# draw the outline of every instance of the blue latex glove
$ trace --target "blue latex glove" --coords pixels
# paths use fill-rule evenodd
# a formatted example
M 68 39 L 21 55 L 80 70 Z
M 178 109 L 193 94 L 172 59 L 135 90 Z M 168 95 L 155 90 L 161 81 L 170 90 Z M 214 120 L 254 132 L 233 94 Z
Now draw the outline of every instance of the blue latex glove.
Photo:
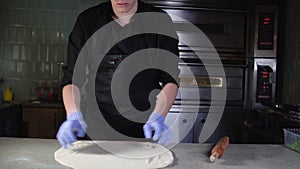
M 165 118 L 159 113 L 155 113 L 155 112 L 151 114 L 148 120 L 143 127 L 145 137 L 147 138 L 151 138 L 152 136 L 152 131 L 154 131 L 153 140 L 154 141 L 158 141 L 159 144 L 163 144 L 166 146 L 169 144 L 172 138 L 172 133 L 164 123 Z
M 84 137 L 84 136 L 86 132 L 87 125 L 84 120 L 81 112 L 72 112 L 74 113 L 70 113 L 67 117 L 67 120 L 61 125 L 58 132 L 56 136 L 60 144 L 65 148 L 67 147 L 67 143 L 68 144 L 72 145 L 73 142 L 77 141 L 77 137 L 76 136 L 77 135 L 79 137 Z M 76 133 L 76 135 L 75 136 L 75 131 Z

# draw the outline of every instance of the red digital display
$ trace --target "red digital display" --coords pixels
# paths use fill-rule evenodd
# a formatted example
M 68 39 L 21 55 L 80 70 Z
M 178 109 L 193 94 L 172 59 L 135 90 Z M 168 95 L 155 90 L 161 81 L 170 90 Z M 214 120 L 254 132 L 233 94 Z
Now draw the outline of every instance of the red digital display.
M 274 37 L 274 13 L 260 13 L 259 16 L 259 22 L 258 39 L 258 49 L 267 50 L 272 50 L 274 46 L 273 47 Z

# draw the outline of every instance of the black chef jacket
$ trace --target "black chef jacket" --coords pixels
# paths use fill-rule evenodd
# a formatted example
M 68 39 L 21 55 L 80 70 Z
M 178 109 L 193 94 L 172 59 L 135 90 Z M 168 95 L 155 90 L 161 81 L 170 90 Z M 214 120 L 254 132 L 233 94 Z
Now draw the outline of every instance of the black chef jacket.
M 123 40 L 111 48 L 102 61 L 97 71 L 95 83 L 95 91 L 89 91 L 91 92 L 95 92 L 97 102 L 100 110 L 103 116 L 110 126 L 121 133 L 131 137 L 144 137 L 142 130 L 143 123 L 134 122 L 127 119 L 120 115 L 113 102 L 111 94 L 111 82 L 114 72 L 119 64 L 129 55 L 140 50 L 150 48 L 157 48 L 167 50 L 178 56 L 178 40 L 163 35 L 153 34 L 139 34 Z M 73 84 L 80 88 L 85 84 L 81 83 L 73 83 L 72 78 L 75 64 L 78 56 L 81 50 L 89 38 L 98 30 L 103 26 L 113 20 L 112 16 L 113 12 L 111 2 L 105 2 L 88 9 L 79 15 L 71 33 L 69 37 L 67 60 L 67 65 L 63 68 L 64 76 L 60 87 L 62 87 L 68 84 Z M 150 105 L 148 96 L 153 89 L 161 89 L 164 84 L 171 83 L 177 84 L 176 79 L 175 79 L 167 73 L 157 69 L 147 69 L 137 74 L 130 84 L 129 91 L 129 97 L 132 104 L 138 111 L 145 111 L 149 109 Z M 137 13 L 146 12 L 164 12 L 159 9 L 139 1 L 138 6 Z M 116 33 L 123 28 L 115 22 L 113 25 L 113 31 L 108 33 Z M 177 65 L 173 67 L 178 70 Z

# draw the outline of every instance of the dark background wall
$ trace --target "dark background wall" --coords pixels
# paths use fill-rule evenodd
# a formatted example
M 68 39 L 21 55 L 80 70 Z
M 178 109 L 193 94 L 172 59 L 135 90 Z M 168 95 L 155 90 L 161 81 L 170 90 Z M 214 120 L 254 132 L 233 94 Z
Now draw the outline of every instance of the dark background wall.
M 277 97 L 278 101 L 282 103 L 296 104 L 300 104 L 300 9 L 299 11 L 300 5 L 300 1 L 294 0 L 281 0 L 280 3 L 279 37 L 278 61 L 278 76 L 277 80 L 278 84 Z

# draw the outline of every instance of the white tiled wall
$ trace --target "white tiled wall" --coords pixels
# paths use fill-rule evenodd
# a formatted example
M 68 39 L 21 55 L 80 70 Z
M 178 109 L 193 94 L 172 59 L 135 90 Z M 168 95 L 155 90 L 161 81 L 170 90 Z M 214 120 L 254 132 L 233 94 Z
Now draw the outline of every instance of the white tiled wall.
M 61 67 L 60 63 L 65 61 L 66 53 L 67 39 L 79 12 L 104 0 L 0 0 L 0 76 L 3 76 L 6 80 L 4 85 L 2 85 L 3 90 L 5 90 L 6 86 L 10 84 L 15 95 L 15 100 L 26 100 L 30 98 L 32 89 L 36 87 L 37 82 L 51 83 L 53 85 L 58 85 L 61 74 Z

